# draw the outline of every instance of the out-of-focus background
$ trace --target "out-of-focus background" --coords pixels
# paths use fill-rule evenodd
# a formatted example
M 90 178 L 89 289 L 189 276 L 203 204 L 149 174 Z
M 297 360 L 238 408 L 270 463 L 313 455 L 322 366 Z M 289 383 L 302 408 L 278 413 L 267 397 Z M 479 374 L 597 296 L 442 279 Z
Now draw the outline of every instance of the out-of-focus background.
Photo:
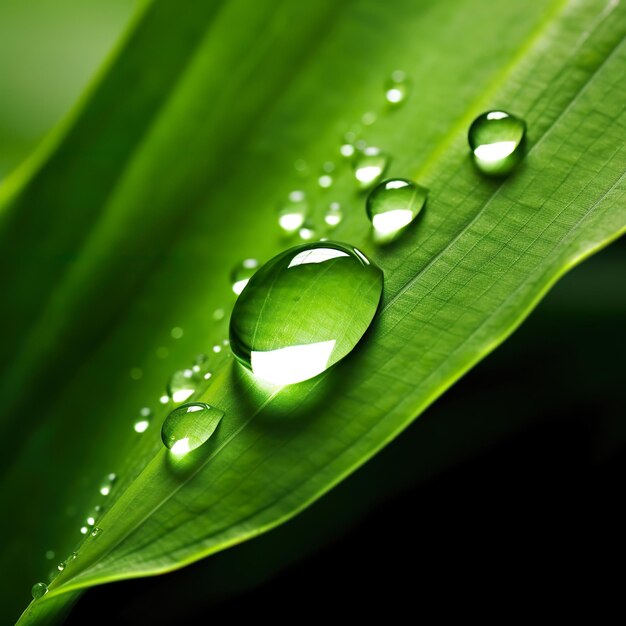
M 293 602 L 308 606 L 308 618 L 326 618 L 333 603 L 363 611 L 362 597 L 369 597 L 368 611 L 389 608 L 421 618 L 434 608 L 445 611 L 439 600 L 452 580 L 457 590 L 467 581 L 468 598 L 449 598 L 450 603 L 470 601 L 475 608 L 519 594 L 508 579 L 481 592 L 480 572 L 502 570 L 528 570 L 528 594 L 552 593 L 552 571 L 571 571 L 570 591 L 574 594 L 579 573 L 601 567 L 604 557 L 618 558 L 623 477 L 626 466 L 626 407 L 623 352 L 626 347 L 626 246 L 620 241 L 568 275 L 508 342 L 470 373 L 381 455 L 294 521 L 261 538 L 168 576 L 107 586 L 87 592 L 69 618 L 68 624 L 91 623 L 94 613 L 122 624 L 133 623 L 167 624 L 250 617 L 258 611 L 267 614 Z M 123 31 L 139 3 L 129 0 L 3 0 L 0 4 L 0 180 L 32 152 L 48 131 L 71 110 Z M 354 612 L 352 620 L 367 617 Z
M 72 107 L 121 34 L 138 5 L 137 0 L 1 0 L 0 5 L 0 180 L 25 157 L 44 136 Z

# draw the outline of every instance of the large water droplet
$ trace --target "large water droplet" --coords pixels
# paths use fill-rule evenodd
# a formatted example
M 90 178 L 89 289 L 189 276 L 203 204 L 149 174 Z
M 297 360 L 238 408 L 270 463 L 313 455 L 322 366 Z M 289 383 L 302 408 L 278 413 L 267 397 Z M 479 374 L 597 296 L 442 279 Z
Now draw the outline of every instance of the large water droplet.
M 238 299 L 231 316 L 230 333 L 232 351 L 239 361 L 260 379 L 278 385 L 297 383 L 316 376 L 346 356 L 356 345 L 369 326 L 376 312 L 382 294 L 383 272 L 355 248 L 349 245 L 335 242 L 317 242 L 297 246 L 276 256 L 258 270 Z
M 503 111 L 489 111 L 477 117 L 469 128 L 468 135 L 468 140 L 476 166 L 484 173 L 491 175 L 503 175 L 508 173 L 517 165 L 521 158 L 526 131 L 526 123 L 522 119 Z
M 296 190 L 290 193 L 288 200 L 284 205 L 279 208 L 278 215 L 278 220 L 280 228 L 287 234 L 292 234 L 298 230 L 304 222 L 308 214 L 309 208 L 304 191 Z
M 390 78 L 385 85 L 385 97 L 389 104 L 394 105 L 398 105 L 405 101 L 409 92 L 409 83 L 404 72 L 401 70 L 397 70 L 392 73 Z
M 117 479 L 117 475 L 114 473 L 109 473 L 101 485 L 99 490 L 101 495 L 106 496 L 110 494 L 114 484 Z
M 217 427 L 224 414 L 222 411 L 205 403 L 188 403 L 173 410 L 163 423 L 161 434 L 164 445 L 177 455 L 182 455 L 199 447 L 209 439 Z
M 37 582 L 39 583 L 34 584 L 31 590 L 32 599 L 36 600 L 44 596 L 48 592 L 48 588 L 46 584 L 42 582 Z
M 409 180 L 399 178 L 382 181 L 370 192 L 366 202 L 366 210 L 369 218 L 372 223 L 376 240 L 382 243 L 395 239 L 415 218 L 424 206 L 428 193 L 427 189 Z
M 230 278 L 233 292 L 237 295 L 239 295 L 249 280 L 255 273 L 259 266 L 259 260 L 249 258 L 244 260 L 232 270 Z
M 195 392 L 197 385 L 197 378 L 192 369 L 185 369 L 183 370 L 179 370 L 173 373 L 168 382 L 167 391 L 169 395 L 175 403 L 180 403 L 185 401 Z
M 361 154 L 358 155 L 353 164 L 354 172 L 354 176 L 360 189 L 369 189 L 379 181 L 382 177 L 389 164 L 389 157 L 377 148 L 373 147 L 366 147 Z

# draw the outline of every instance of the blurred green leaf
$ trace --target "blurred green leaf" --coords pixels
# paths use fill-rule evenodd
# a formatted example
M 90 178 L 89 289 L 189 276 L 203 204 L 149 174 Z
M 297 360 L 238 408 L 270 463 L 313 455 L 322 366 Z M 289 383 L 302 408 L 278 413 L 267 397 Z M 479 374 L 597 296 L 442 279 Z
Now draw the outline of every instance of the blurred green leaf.
M 624 8 L 615 2 L 537 3 L 454 0 L 438 3 L 397 0 L 391 6 L 370 0 L 266 3 L 235 1 L 189 4 L 184 13 L 166 1 L 149 4 L 114 64 L 50 154 L 40 154 L 0 188 L 0 277 L 8 299 L 3 308 L 2 383 L 6 473 L 1 498 L 16 515 L 5 522 L 4 536 L 12 538 L 1 563 L 15 574 L 3 590 L 17 600 L 46 572 L 43 552 L 52 548 L 62 557 L 74 548 L 84 516 L 98 502 L 97 485 L 111 471 L 120 475 L 99 524 L 102 535 L 86 540 L 45 597 L 29 607 L 21 623 L 45 623 L 81 589 L 104 582 L 167 571 L 254 536 L 293 516 L 372 456 L 460 376 L 510 334 L 562 273 L 624 232 L 625 117 L 621 95 L 626 56 Z M 332 236 L 366 250 L 386 272 L 382 313 L 353 354 L 334 369 L 309 382 L 273 394 L 260 388 L 227 358 L 217 362 L 212 379 L 194 396 L 226 412 L 215 436 L 180 465 L 172 461 L 160 443 L 158 418 L 143 436 L 132 432 L 132 424 L 141 406 L 156 407 L 167 376 L 225 337 L 227 320 L 213 322 L 213 311 L 233 306 L 227 271 L 244 257 L 268 258 L 286 245 L 277 234 L 275 205 L 300 186 L 313 196 L 319 221 L 328 201 L 341 201 L 347 216 Z M 376 123 L 361 130 L 364 139 L 393 155 L 391 174 L 411 177 L 430 188 L 429 202 L 415 226 L 393 245 L 377 248 L 371 241 L 362 200 L 344 163 L 329 191 L 315 185 L 324 160 L 337 161 L 341 135 L 371 111 Z M 498 181 L 481 178 L 468 159 L 465 133 L 474 116 L 493 106 L 521 115 L 529 125 L 527 156 L 514 176 Z M 383 82 L 398 66 L 408 73 L 414 87 L 404 106 L 392 111 L 383 106 Z M 310 165 L 311 175 L 303 179 L 293 165 L 298 158 Z M 183 336 L 173 340 L 171 328 L 183 328 Z
M 0 108 L 0 179 L 24 159 L 51 126 L 57 122 L 77 98 L 87 81 L 104 57 L 131 14 L 135 0 L 93 0 L 88 3 L 78 0 L 4 0 L 0 5 L 0 86 L 2 93 Z

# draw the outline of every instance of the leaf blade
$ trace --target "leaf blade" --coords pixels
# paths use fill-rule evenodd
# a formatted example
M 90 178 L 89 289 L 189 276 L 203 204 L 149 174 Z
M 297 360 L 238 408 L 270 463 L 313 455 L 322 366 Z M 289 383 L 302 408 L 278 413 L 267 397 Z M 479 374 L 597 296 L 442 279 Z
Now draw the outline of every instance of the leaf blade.
M 198 539 L 193 547 L 178 546 L 172 555 L 163 537 L 172 535 L 171 519 L 153 519 L 141 524 L 141 537 L 123 528 L 124 514 L 148 483 L 157 499 L 172 492 L 172 483 L 153 487 L 154 477 L 142 477 L 116 503 L 105 520 L 125 531 L 114 541 L 105 534 L 97 541 L 114 542 L 110 550 L 87 547 L 84 557 L 97 565 L 62 575 L 51 595 L 97 582 L 167 570 L 261 531 L 301 509 L 365 460 L 400 431 L 423 408 L 514 328 L 555 280 L 573 264 L 624 231 L 623 152 L 608 133 L 607 119 L 622 128 L 623 114 L 610 94 L 622 77 L 624 47 L 619 22 L 609 27 L 604 16 L 574 52 L 583 59 L 600 33 L 604 48 L 615 48 L 581 70 L 574 62 L 551 66 L 551 77 L 561 77 L 552 85 L 542 76 L 544 91 L 537 108 L 528 112 L 538 132 L 521 172 L 500 186 L 480 179 L 466 164 L 464 138 L 455 133 L 430 159 L 422 160 L 421 171 L 431 185 L 433 201 L 413 235 L 388 252 L 379 252 L 382 266 L 388 270 L 387 303 L 378 323 L 349 362 L 332 373 L 349 390 L 363 390 L 363 397 L 376 399 L 374 409 L 363 419 L 361 402 L 348 392 L 332 395 L 333 403 L 320 418 L 310 407 L 309 423 L 288 426 L 306 437 L 298 443 L 283 442 L 284 435 L 274 422 L 275 433 L 260 433 L 248 419 L 246 402 L 230 397 L 250 383 L 232 381 L 226 369 L 205 397 L 227 406 L 232 426 L 217 443 L 229 443 L 227 461 L 216 457 L 206 466 L 226 477 L 239 451 L 258 443 L 248 462 L 253 466 L 277 455 L 276 467 L 289 467 L 298 497 L 290 496 L 276 509 L 269 508 L 278 488 L 249 476 L 222 506 L 236 511 L 235 497 L 244 502 L 249 494 L 263 493 L 253 525 L 242 509 L 240 524 L 221 527 L 214 521 L 194 528 L 194 518 L 185 521 Z M 570 24 L 561 40 L 551 31 L 536 42 L 534 58 L 528 61 L 525 50 L 518 73 L 524 76 L 536 68 L 546 48 L 563 46 L 580 35 Z M 575 130 L 580 142 L 581 120 L 591 112 L 595 114 L 582 136 L 589 152 L 574 151 L 561 162 L 561 149 Z M 504 102 L 517 90 L 516 104 L 533 102 L 533 89 L 520 92 L 520 78 L 507 75 Z M 591 4 L 569 10 L 562 22 L 574 15 L 578 27 L 586 23 L 587 13 L 603 16 L 604 5 Z M 289 398 L 272 398 L 255 420 L 272 422 L 268 414 L 289 410 Z M 149 472 L 168 479 L 162 451 Z M 553 207 L 540 204 L 546 191 L 559 198 Z M 305 387 L 312 397 L 331 375 Z M 366 424 L 347 424 L 345 416 L 357 413 Z M 349 231 L 353 237 L 363 237 L 362 225 L 354 223 Z M 342 448 L 335 432 L 338 427 L 351 446 Z M 202 501 L 198 507 L 206 513 L 216 505 Z M 413 337 L 421 351 L 406 344 L 406 337 Z M 311 449 L 323 456 L 319 460 L 307 459 Z M 193 497 L 174 502 L 182 510 Z M 574 203 L 579 202 L 592 211 L 587 216 Z M 458 128 L 472 112 L 462 111 Z M 455 336 L 456 326 L 462 322 L 462 335 Z M 596 181 L 600 164 L 605 175 Z M 146 549 L 147 544 L 154 548 L 151 558 Z M 211 476 L 204 476 L 205 484 L 212 484 Z M 492 317 L 496 303 L 499 317 Z

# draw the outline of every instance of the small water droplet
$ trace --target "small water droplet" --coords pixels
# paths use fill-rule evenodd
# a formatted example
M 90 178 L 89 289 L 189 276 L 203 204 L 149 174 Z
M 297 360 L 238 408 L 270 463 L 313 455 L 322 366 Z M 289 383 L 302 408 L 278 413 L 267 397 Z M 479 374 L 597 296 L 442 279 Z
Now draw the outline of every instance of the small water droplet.
M 150 422 L 148 419 L 143 418 L 136 421 L 133 426 L 135 432 L 139 433 L 139 434 L 143 433 L 149 428 Z
M 117 479 L 116 473 L 109 473 L 101 485 L 99 490 L 101 495 L 105 496 L 109 495 L 112 489 L 113 485 Z
M 322 174 L 318 179 L 318 183 L 320 187 L 326 189 L 331 187 L 333 183 L 333 179 L 331 175 L 327 174 Z
M 335 163 L 331 161 L 325 161 L 322 167 L 323 172 L 328 173 L 332 173 L 335 169 Z
M 168 395 L 164 394 L 165 395 L 161 395 L 159 399 L 160 404 L 162 404 L 164 405 L 169 403 L 170 399 L 170 398 Z
M 376 121 L 377 117 L 376 113 L 375 113 L 371 111 L 364 113 L 361 118 L 362 125 L 369 126 L 371 125 Z
M 345 158 L 350 158 L 354 156 L 355 152 L 355 146 L 350 143 L 345 143 L 340 146 L 339 150 L 341 155 Z
M 194 364 L 192 367 L 193 372 L 198 374 L 205 370 L 209 363 L 209 358 L 206 354 L 198 354 L 194 360 Z
M 363 190 L 368 189 L 375 185 L 382 177 L 389 164 L 389 157 L 377 148 L 373 147 L 367 147 L 356 159 L 353 166 L 354 170 L 354 176 L 358 184 L 359 188 Z
M 400 104 L 405 101 L 408 95 L 410 86 L 405 74 L 402 70 L 397 70 L 392 73 L 390 78 L 385 85 L 385 98 L 389 104 L 395 106 Z
M 162 359 L 163 359 L 167 358 L 169 354 L 169 350 L 168 348 L 164 346 L 159 346 L 161 347 L 157 348 L 156 353 L 157 358 Z
M 339 225 L 343 218 L 343 212 L 341 206 L 338 202 L 331 202 L 324 216 L 324 220 L 328 227 L 332 229 Z
M 91 533 L 91 536 L 95 538 L 96 537 L 97 537 L 103 532 L 101 528 L 99 527 L 94 527 Z
M 197 379 L 192 369 L 176 370 L 170 378 L 167 385 L 167 391 L 169 395 L 175 403 L 180 403 L 185 401 L 196 391 L 197 383 Z
M 306 222 L 303 226 L 298 232 L 299 236 L 302 240 L 309 241 L 314 239 L 317 235 L 316 230 L 311 222 Z
M 308 174 L 309 172 L 309 167 L 305 160 L 301 159 L 297 159 L 294 163 L 294 167 L 298 173 L 304 176 Z
M 171 337 L 174 339 L 179 339 L 183 337 L 184 332 L 182 328 L 180 327 L 175 327 L 171 329 Z
M 149 426 L 152 419 L 152 412 L 146 405 L 143 408 L 139 410 L 139 417 L 134 421 L 133 428 L 136 433 L 145 433 Z
M 102 511 L 102 507 L 100 505 L 96 505 L 88 514 L 85 519 L 85 525 L 81 529 L 81 534 L 87 534 L 88 531 L 88 527 L 91 527 L 95 526 L 96 522 Z
M 290 193 L 287 202 L 279 208 L 278 215 L 278 224 L 285 234 L 292 234 L 297 231 L 304 222 L 309 212 L 309 208 L 304 191 L 296 190 Z
M 163 423 L 161 434 L 163 444 L 176 455 L 182 455 L 197 448 L 207 441 L 213 434 L 224 414 L 222 411 L 205 403 L 189 403 L 176 408 L 171 412 Z
M 49 550 L 45 553 L 45 557 L 47 560 L 51 560 L 54 559 L 55 555 L 55 552 L 51 550 Z
M 78 552 L 75 551 L 71 553 L 67 559 L 67 562 L 70 562 L 74 560 L 78 557 Z
M 219 308 L 214 310 L 213 315 L 213 320 L 217 322 L 217 321 L 221 321 L 225 316 L 225 312 L 223 308 Z
M 355 346 L 369 326 L 377 310 L 382 293 L 383 273 L 358 250 L 350 245 L 334 242 L 317 242 L 297 246 L 278 255 L 260 268 L 236 303 L 231 317 L 230 338 L 232 351 L 239 361 L 260 379 L 278 385 L 297 383 L 320 374 L 346 356 Z
M 57 568 L 60 573 L 61 572 L 66 568 L 66 563 L 63 561 L 57 565 Z
M 232 270 L 230 278 L 233 292 L 238 295 L 242 292 L 251 277 L 252 277 L 259 266 L 258 260 L 249 258 L 244 260 Z
M 32 599 L 36 600 L 44 596 L 48 592 L 48 588 L 46 584 L 42 582 L 37 582 L 39 583 L 34 584 L 31 590 Z
M 374 187 L 368 196 L 366 203 L 367 214 L 373 226 L 376 240 L 381 243 L 385 243 L 397 238 L 419 213 L 425 204 L 428 193 L 427 189 L 409 180 L 397 178 L 383 181 Z
M 222 347 L 219 345 L 215 345 L 212 347 L 212 351 L 215 353 L 219 353 L 222 351 Z
M 474 162 L 481 172 L 491 175 L 506 175 L 518 164 L 521 159 L 526 131 L 526 123 L 522 119 L 503 111 L 489 111 L 477 117 L 471 125 L 468 132 L 468 140 L 472 153 Z
M 135 367 L 130 370 L 130 377 L 134 380 L 139 380 L 143 377 L 143 373 L 142 369 L 138 367 Z
M 211 372 L 206 372 L 203 377 L 205 381 L 210 379 L 212 375 Z

